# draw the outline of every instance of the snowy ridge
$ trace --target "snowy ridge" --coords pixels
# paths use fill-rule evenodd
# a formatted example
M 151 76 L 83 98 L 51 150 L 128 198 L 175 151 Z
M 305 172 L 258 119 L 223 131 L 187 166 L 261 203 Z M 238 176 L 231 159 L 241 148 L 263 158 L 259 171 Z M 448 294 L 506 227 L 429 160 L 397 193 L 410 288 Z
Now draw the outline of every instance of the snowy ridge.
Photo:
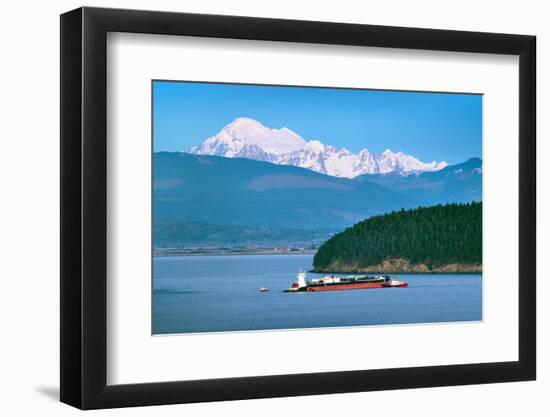
M 291 165 L 312 170 L 327 175 L 351 178 L 364 174 L 397 173 L 406 175 L 428 171 L 439 171 L 448 165 L 445 161 L 425 163 L 410 155 L 400 152 L 394 153 L 388 149 L 381 154 L 372 154 L 366 148 L 355 155 L 344 148 L 339 149 L 316 140 L 307 141 L 288 128 L 274 129 L 266 127 L 259 122 L 249 118 L 239 117 L 215 135 L 207 139 L 199 146 L 193 147 L 189 152 L 194 154 L 219 156 L 231 158 L 244 158 L 284 165 Z

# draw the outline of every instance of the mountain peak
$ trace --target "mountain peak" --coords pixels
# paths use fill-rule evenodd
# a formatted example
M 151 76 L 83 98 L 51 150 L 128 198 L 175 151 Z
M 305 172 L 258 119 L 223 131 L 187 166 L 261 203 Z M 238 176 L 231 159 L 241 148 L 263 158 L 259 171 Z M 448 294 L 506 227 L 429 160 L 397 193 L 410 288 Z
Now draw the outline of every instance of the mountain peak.
M 443 162 L 424 163 L 412 156 L 402 152 L 394 153 L 389 149 L 378 155 L 372 154 L 366 149 L 361 150 L 358 154 L 354 154 L 345 148 L 338 149 L 330 144 L 324 144 L 317 140 L 306 141 L 299 135 L 287 127 L 277 128 L 270 128 L 265 126 L 257 120 L 247 117 L 238 117 L 215 135 L 207 139 L 199 146 L 191 148 L 189 152 L 195 154 L 220 156 L 232 158 L 244 158 L 269 162 L 282 165 L 293 165 L 331 176 L 352 178 L 358 175 L 395 172 L 405 175 L 426 171 L 435 171 L 444 168 L 447 164 Z
M 311 150 L 309 151 L 320 153 L 325 151 L 325 145 L 319 141 L 317 140 L 312 140 L 307 142 L 304 148 L 304 149 Z
M 254 119 L 246 117 L 238 117 L 226 126 L 227 127 L 247 126 L 250 125 L 258 127 L 258 126 L 265 127 L 258 121 Z

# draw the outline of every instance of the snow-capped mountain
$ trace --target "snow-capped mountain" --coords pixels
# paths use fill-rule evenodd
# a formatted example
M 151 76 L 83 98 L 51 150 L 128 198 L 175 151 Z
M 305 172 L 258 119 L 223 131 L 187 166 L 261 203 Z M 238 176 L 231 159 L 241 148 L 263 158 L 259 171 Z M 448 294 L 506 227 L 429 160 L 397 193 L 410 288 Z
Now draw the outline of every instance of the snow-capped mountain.
M 446 161 L 425 163 L 412 156 L 400 152 L 394 153 L 388 149 L 381 154 L 372 154 L 365 148 L 356 155 L 344 148 L 338 149 L 330 145 L 326 145 L 317 140 L 306 141 L 300 136 L 288 128 L 272 129 L 264 126 L 259 122 L 249 118 L 239 117 L 215 135 L 207 139 L 199 146 L 193 147 L 189 152 L 194 154 L 219 156 L 233 158 L 244 158 L 284 165 L 291 165 L 312 170 L 320 173 L 337 177 L 353 178 L 363 174 L 374 174 L 397 173 L 404 175 L 429 171 L 437 171 L 447 166 Z

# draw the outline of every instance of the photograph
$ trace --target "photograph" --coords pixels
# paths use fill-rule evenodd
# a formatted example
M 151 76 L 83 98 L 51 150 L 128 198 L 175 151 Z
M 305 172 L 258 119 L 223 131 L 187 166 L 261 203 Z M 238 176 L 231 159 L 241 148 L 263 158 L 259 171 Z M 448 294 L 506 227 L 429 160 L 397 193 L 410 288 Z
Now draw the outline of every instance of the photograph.
M 352 326 L 393 325 L 483 321 L 482 236 L 482 94 L 223 83 L 176 80 L 152 80 L 152 335 L 221 332 L 335 328 Z

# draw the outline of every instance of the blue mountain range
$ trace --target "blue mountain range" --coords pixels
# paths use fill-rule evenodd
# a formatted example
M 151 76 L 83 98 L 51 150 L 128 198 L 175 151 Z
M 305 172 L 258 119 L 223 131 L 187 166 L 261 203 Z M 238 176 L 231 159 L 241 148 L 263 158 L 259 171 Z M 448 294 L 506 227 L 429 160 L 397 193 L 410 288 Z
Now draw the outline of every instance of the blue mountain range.
M 371 216 L 405 208 L 464 201 L 481 200 L 481 160 L 476 158 L 437 171 L 405 176 L 398 174 L 367 174 L 352 179 L 330 176 L 294 166 L 282 165 L 246 159 L 199 155 L 180 152 L 158 152 L 153 155 L 153 201 L 155 246 L 184 247 L 188 245 L 201 246 L 231 244 L 236 233 L 244 233 L 252 244 L 261 233 L 263 245 L 276 244 L 265 237 L 272 235 L 277 242 L 288 242 L 302 230 L 317 237 L 325 233 L 339 231 Z M 201 230 L 209 230 L 202 238 Z M 193 237 L 188 233 L 194 231 Z

